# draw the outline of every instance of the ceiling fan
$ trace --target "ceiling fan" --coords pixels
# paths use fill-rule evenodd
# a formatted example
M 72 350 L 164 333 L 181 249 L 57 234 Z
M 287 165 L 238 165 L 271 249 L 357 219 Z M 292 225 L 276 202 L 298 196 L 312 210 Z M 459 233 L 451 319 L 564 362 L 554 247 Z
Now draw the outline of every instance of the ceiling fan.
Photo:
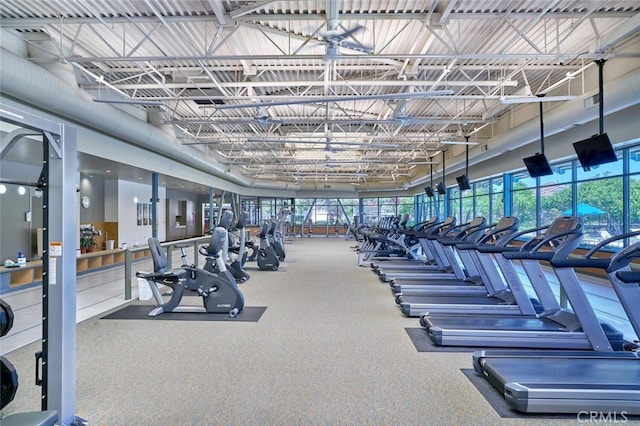
M 273 124 L 281 124 L 284 122 L 281 120 L 275 119 L 270 116 L 267 112 L 265 107 L 257 107 L 257 115 L 253 119 L 256 123 L 263 127 L 267 127 Z
M 326 27 L 329 32 L 320 36 L 322 40 L 326 45 L 326 49 L 325 62 L 333 62 L 340 55 L 339 47 L 342 47 L 366 53 L 372 53 L 372 48 L 364 45 L 354 38 L 354 34 L 362 30 L 364 27 L 360 25 L 348 30 L 342 27 L 345 31 L 338 34 L 338 30 L 341 26 L 339 21 L 340 7 L 340 0 L 327 0 L 325 13 L 326 17 Z
M 363 29 L 365 28 L 361 24 L 351 29 L 340 33 L 333 31 L 320 36 L 322 42 L 324 42 L 326 46 L 325 61 L 330 62 L 334 61 L 339 57 L 340 53 L 339 47 L 341 47 L 365 53 L 372 53 L 372 47 L 366 46 L 361 43 L 352 36 Z M 354 41 L 348 41 L 349 37 Z

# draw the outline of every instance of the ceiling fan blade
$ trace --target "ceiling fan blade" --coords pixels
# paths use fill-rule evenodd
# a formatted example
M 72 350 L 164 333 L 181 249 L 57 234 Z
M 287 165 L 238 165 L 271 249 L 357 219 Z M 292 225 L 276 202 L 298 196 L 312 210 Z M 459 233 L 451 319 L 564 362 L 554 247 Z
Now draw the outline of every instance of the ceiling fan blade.
M 365 53 L 371 53 L 373 52 L 373 48 L 363 45 L 363 44 L 344 41 L 344 42 L 340 43 L 340 46 L 343 47 Z
M 276 106 L 297 105 L 317 103 L 329 103 L 353 101 L 366 100 L 397 99 L 420 98 L 427 98 L 445 96 L 454 94 L 452 90 L 441 90 L 437 91 L 418 92 L 402 93 L 398 93 L 371 95 L 345 96 L 327 97 L 311 97 L 304 99 L 275 102 L 252 103 L 229 105 L 218 105 L 214 107 L 218 110 L 235 109 Z
M 357 26 L 351 29 L 345 31 L 341 33 L 332 33 L 326 34 L 322 36 L 323 40 L 329 43 L 339 43 L 346 39 L 350 37 L 357 32 L 358 32 L 365 28 L 361 25 L 357 25 Z

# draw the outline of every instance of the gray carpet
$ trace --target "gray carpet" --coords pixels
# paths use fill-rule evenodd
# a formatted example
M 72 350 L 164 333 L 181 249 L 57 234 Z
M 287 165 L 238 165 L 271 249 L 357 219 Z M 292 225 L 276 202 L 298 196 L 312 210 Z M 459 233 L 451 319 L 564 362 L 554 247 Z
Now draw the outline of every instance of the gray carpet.
M 353 242 L 330 238 L 304 238 L 287 245 L 287 259 L 294 258 L 296 262 L 286 264 L 286 272 L 252 271 L 250 280 L 241 286 L 247 305 L 269 307 L 258 323 L 240 322 L 232 326 L 216 327 L 204 321 L 120 321 L 93 319 L 77 325 L 76 412 L 94 426 L 252 425 L 446 425 L 565 425 L 567 420 L 526 418 L 502 419 L 459 369 L 472 366 L 471 353 L 417 352 L 404 328 L 417 327 L 417 320 L 400 314 L 387 286 L 381 286 L 369 268 L 358 268 L 355 254 L 349 247 Z M 21 382 L 16 398 L 1 414 L 39 409 L 41 389 L 33 384 L 34 367 L 33 354 L 41 345 L 33 344 L 6 355 L 20 373 Z
M 413 328 L 407 327 L 405 330 L 418 352 L 448 352 L 471 353 L 478 350 L 482 350 L 484 348 L 461 346 L 441 346 L 435 345 L 429 337 L 425 329 L 421 328 Z
M 153 317 L 147 315 L 154 307 L 154 305 L 147 305 L 131 304 L 110 314 L 102 317 L 102 319 L 130 320 L 185 321 L 214 321 L 237 322 L 258 322 L 267 308 L 261 307 L 246 306 L 237 316 L 233 318 L 224 313 L 197 313 L 175 312 L 164 313 L 160 315 Z

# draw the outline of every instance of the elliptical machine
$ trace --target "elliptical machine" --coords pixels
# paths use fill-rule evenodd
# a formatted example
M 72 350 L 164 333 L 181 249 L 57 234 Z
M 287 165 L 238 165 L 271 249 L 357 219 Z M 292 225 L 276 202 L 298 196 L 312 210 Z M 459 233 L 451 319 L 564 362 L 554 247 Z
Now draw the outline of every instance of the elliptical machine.
M 217 249 L 216 254 L 212 256 L 217 263 L 218 273 L 214 274 L 196 267 L 199 286 L 196 289 L 203 302 L 204 307 L 179 305 L 190 277 L 190 270 L 185 268 L 168 269 L 168 261 L 166 255 L 157 238 L 149 238 L 148 243 L 154 266 L 154 273 L 137 272 L 136 276 L 147 280 L 157 305 L 148 315 L 154 317 L 166 312 L 215 313 L 228 313 L 230 317 L 235 317 L 241 312 L 244 306 L 244 298 L 235 281 L 227 269 L 221 254 L 227 235 L 226 229 L 218 227 L 213 231 L 210 244 L 211 251 Z M 168 301 L 165 301 L 159 289 L 159 285 L 165 285 L 171 288 L 172 293 Z
M 269 242 L 273 249 L 276 254 L 279 261 L 284 261 L 286 256 L 283 245 L 282 235 L 277 230 L 277 222 L 272 220 L 268 233 L 268 238 Z
M 268 234 L 270 227 L 268 223 L 264 223 L 259 234 L 260 242 L 256 258 L 259 270 L 270 270 L 277 271 L 280 263 L 276 254 L 273 248 L 269 243 Z
M 218 273 L 219 268 L 217 262 L 215 262 L 216 247 L 210 244 L 207 246 L 200 246 L 199 252 L 205 256 L 206 260 L 203 270 L 213 273 Z M 221 227 L 226 231 L 227 235 L 222 251 L 223 263 L 226 263 L 230 250 L 229 248 L 231 239 L 228 232 L 234 214 L 228 210 L 223 213 L 221 218 L 219 227 Z M 244 271 L 239 257 L 238 259 L 225 266 L 236 282 L 242 283 L 246 281 L 250 278 L 250 275 Z M 244 213 L 238 221 L 240 227 L 244 228 L 247 217 L 243 218 Z
M 231 244 L 233 240 L 230 236 L 229 241 L 231 246 L 228 251 L 230 259 L 230 261 L 234 255 L 235 257 L 228 268 L 237 281 L 244 282 L 250 278 L 250 275 L 244 271 L 243 267 L 247 257 L 246 238 L 245 226 L 249 216 L 247 212 L 242 212 L 236 224 L 236 229 L 239 233 L 239 245 Z

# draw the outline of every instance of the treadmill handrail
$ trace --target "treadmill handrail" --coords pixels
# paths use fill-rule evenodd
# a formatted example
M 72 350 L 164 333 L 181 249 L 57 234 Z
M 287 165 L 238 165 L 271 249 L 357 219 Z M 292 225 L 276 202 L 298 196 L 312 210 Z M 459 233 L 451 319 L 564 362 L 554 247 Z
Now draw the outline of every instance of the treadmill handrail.
M 485 239 L 486 236 L 494 233 L 494 230 L 487 232 L 496 226 L 494 224 L 490 224 L 470 229 L 469 232 L 465 232 L 465 233 L 459 241 L 455 243 L 456 248 L 463 246 L 465 246 L 468 251 L 469 246 L 477 247 L 481 240 Z M 477 236 L 474 235 L 479 232 L 483 232 Z
M 552 241 L 561 238 L 572 235 L 577 235 L 578 233 L 582 233 L 582 229 L 575 229 L 573 230 L 548 236 L 539 240 L 535 237 L 531 240 L 527 242 L 521 247 L 521 251 L 531 251 L 536 252 L 540 250 L 543 246 Z M 537 244 L 530 248 L 526 247 L 533 244 L 537 240 Z
M 551 261 L 554 256 L 554 251 L 542 252 L 539 251 L 545 244 L 563 237 L 574 235 L 578 237 L 582 237 L 582 230 L 580 228 L 557 234 L 550 235 L 541 239 L 535 237 L 521 246 L 519 250 L 514 252 L 507 252 L 503 253 L 503 256 L 508 259 L 532 259 L 547 260 Z
M 499 247 L 504 247 L 515 239 L 523 235 L 529 234 L 530 233 L 540 231 L 549 228 L 550 224 L 534 228 L 530 228 L 525 230 L 516 232 L 512 234 L 507 238 L 499 244 L 495 245 Z
M 601 248 L 613 242 L 626 238 L 640 235 L 640 231 L 633 231 L 611 237 L 603 240 L 582 256 L 577 258 L 551 259 L 551 265 L 555 267 L 585 267 L 603 269 L 609 272 L 615 271 L 625 266 L 635 257 L 640 256 L 640 243 L 631 245 L 608 258 L 593 258 L 593 255 L 597 253 Z
M 617 271 L 615 275 L 621 281 L 627 284 L 640 283 L 640 271 Z
M 451 229 L 455 227 L 455 218 L 449 217 L 443 221 L 436 224 L 432 227 L 428 228 L 428 230 L 420 236 L 430 239 L 435 239 L 439 236 L 441 236 L 437 234 L 445 228 L 448 227 L 445 232 L 447 232 Z
M 495 235 L 511 231 L 515 233 L 517 232 L 518 222 L 516 219 L 512 225 L 508 227 L 504 227 L 496 228 L 500 222 L 499 222 L 491 226 L 495 229 L 483 235 L 476 243 L 479 244 L 487 244 L 487 241 L 494 237 Z M 503 236 L 500 236 L 493 245 L 499 241 Z
M 491 227 L 491 225 L 480 225 L 476 226 L 470 226 L 450 237 L 442 236 L 436 240 L 445 245 L 454 245 L 461 242 L 466 241 L 466 239 L 469 235 L 477 232 Z
M 588 251 L 584 256 L 586 258 L 590 257 L 598 251 L 603 247 L 609 244 L 618 240 L 635 236 L 640 235 L 640 231 L 632 231 L 629 232 L 610 237 L 600 242 L 595 246 Z

